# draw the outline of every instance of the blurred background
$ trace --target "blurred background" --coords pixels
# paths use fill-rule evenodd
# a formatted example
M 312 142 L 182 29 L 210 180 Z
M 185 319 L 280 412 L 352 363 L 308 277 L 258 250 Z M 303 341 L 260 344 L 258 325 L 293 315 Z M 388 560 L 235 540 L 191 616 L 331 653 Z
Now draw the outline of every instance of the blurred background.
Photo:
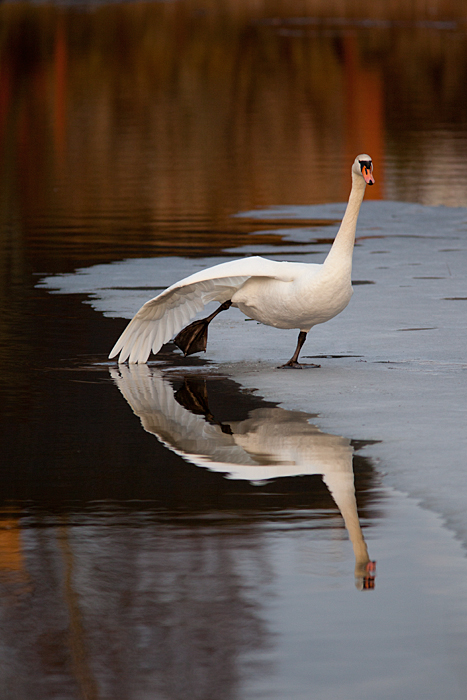
M 84 258 L 107 259 L 177 246 L 195 250 L 208 238 L 217 245 L 242 233 L 234 230 L 230 216 L 239 211 L 275 204 L 305 204 L 347 200 L 350 164 L 358 152 L 369 152 L 374 159 L 377 184 L 366 197 L 450 205 L 467 205 L 467 9 L 464 2 L 452 0 L 366 1 L 318 0 L 257 1 L 239 0 L 176 0 L 172 2 L 96 3 L 3 3 L 0 8 L 0 129 L 2 277 L 13 258 L 34 257 L 34 266 L 45 272 L 72 267 Z

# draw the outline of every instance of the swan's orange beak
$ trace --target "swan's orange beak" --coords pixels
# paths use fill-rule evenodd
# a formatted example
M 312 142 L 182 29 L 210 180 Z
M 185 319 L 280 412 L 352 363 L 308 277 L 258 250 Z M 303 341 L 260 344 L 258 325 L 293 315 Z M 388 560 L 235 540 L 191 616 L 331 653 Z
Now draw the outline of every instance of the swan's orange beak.
M 367 168 L 367 167 L 363 165 L 361 169 L 362 170 L 362 174 L 366 183 L 369 185 L 371 185 L 375 184 L 375 180 L 372 172 L 372 168 Z

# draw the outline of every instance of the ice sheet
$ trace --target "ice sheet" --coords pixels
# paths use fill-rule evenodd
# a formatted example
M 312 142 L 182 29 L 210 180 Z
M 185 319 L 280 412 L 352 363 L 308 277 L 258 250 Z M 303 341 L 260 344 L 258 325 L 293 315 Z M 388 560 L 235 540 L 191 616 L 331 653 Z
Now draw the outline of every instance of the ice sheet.
M 321 370 L 278 370 L 276 366 L 291 357 L 296 341 L 296 331 L 280 331 L 248 321 L 235 309 L 219 316 L 211 330 L 206 358 L 249 388 L 256 388 L 266 399 L 276 401 L 286 408 L 320 414 L 316 422 L 324 430 L 356 439 L 381 441 L 366 448 L 367 454 L 377 461 L 389 484 L 420 500 L 423 505 L 439 513 L 467 545 L 467 331 L 467 209 L 423 206 L 396 202 L 368 202 L 363 205 L 359 221 L 354 259 L 355 293 L 348 308 L 337 319 L 311 330 L 301 356 L 340 356 L 320 358 Z M 221 262 L 229 258 L 190 259 L 164 258 L 124 261 L 45 279 L 40 285 L 60 293 L 86 293 L 94 308 L 108 316 L 130 318 L 140 305 L 171 283 L 206 266 Z M 299 245 L 318 239 L 316 250 L 323 258 L 330 245 L 318 240 L 333 237 L 338 226 L 304 227 L 287 229 L 287 260 L 320 262 L 320 255 L 302 254 Z M 345 204 L 302 207 L 274 208 L 242 214 L 263 219 L 341 219 Z M 281 249 L 249 248 L 247 252 L 282 259 Z M 236 249 L 238 258 L 244 251 Z

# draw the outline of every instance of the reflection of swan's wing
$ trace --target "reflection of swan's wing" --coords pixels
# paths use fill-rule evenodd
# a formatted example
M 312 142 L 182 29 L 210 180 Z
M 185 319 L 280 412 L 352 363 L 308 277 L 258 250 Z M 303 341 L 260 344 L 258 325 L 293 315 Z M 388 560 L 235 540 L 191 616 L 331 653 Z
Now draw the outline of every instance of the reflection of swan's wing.
M 232 468 L 238 464 L 255 466 L 258 462 L 236 443 L 231 435 L 224 433 L 219 425 L 208 423 L 202 416 L 193 414 L 182 406 L 175 400 L 173 390 L 170 384 L 164 380 L 159 372 L 144 365 L 120 366 L 118 370 L 110 369 L 111 375 L 125 398 L 141 421 L 143 427 L 146 431 L 155 435 L 167 447 L 195 464 L 222 472 L 232 472 Z
M 309 416 L 302 412 L 287 411 L 280 408 L 265 408 L 252 411 L 248 420 L 229 424 L 233 434 L 225 434 L 219 425 L 207 422 L 204 417 L 188 411 L 175 400 L 173 389 L 157 370 L 132 365 L 110 370 L 112 376 L 136 415 L 140 417 L 144 429 L 156 435 L 163 444 L 195 464 L 227 474 L 232 478 L 256 482 L 271 479 L 301 475 L 322 474 L 332 471 L 352 473 L 352 448 L 348 439 L 324 433 L 308 422 Z

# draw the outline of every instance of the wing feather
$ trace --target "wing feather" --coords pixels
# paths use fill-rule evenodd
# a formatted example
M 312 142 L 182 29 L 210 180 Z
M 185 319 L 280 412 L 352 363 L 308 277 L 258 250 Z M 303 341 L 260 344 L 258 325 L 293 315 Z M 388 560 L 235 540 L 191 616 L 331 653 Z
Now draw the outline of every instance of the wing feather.
M 172 285 L 163 292 L 143 305 L 125 329 L 110 353 L 109 359 L 119 354 L 118 362 L 145 363 L 151 351 L 155 353 L 203 309 L 205 305 L 212 301 L 224 302 L 251 277 L 267 277 L 289 281 L 293 280 L 299 271 L 308 265 L 301 263 L 277 262 L 256 256 L 220 264 L 198 272 Z

